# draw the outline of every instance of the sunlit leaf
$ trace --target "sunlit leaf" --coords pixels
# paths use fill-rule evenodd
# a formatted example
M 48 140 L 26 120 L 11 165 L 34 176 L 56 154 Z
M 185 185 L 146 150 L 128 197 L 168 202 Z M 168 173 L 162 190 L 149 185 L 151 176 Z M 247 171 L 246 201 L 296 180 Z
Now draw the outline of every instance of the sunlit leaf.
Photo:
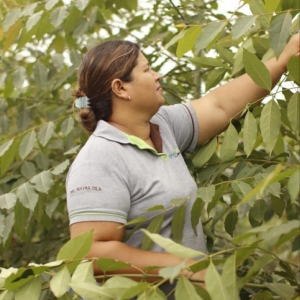
M 7 51 L 9 50 L 10 46 L 11 46 L 15 43 L 16 39 L 20 33 L 21 21 L 19 20 L 13 24 L 9 29 L 6 34 L 5 37 L 3 44 L 3 54 Z M 18 68 L 16 71 L 17 72 Z M 13 80 L 14 82 L 14 77 Z
M 170 283 L 173 283 L 175 278 L 178 277 L 178 276 L 183 268 L 185 267 L 185 261 L 183 261 L 179 264 L 174 266 L 165 267 L 159 270 L 159 275 L 163 277 L 164 278 L 168 278 L 170 281 Z
M 122 294 L 123 295 L 128 288 L 133 287 L 137 285 L 137 282 L 129 278 L 118 276 L 114 276 L 106 281 L 102 286 L 102 290 L 103 294 L 109 295 L 115 299 L 119 298 Z
M 215 185 L 209 185 L 205 187 L 202 187 L 198 188 L 197 195 L 200 198 L 207 203 L 211 202 L 212 199 L 215 194 Z
M 72 283 L 76 283 L 87 282 L 96 283 L 96 280 L 94 276 L 93 265 L 93 261 L 88 261 L 90 262 L 84 262 L 78 265 L 74 272 L 72 276 Z
M 78 283 L 72 284 L 74 283 L 69 284 L 73 291 L 74 291 L 84 299 L 101 299 L 100 296 L 107 296 L 107 293 L 104 293 L 101 288 L 101 287 L 96 284 L 88 282 L 83 282 L 85 283 Z
M 195 49 L 196 53 L 209 46 L 209 44 L 219 37 L 219 36 L 222 32 L 227 24 L 227 22 L 225 21 L 221 21 L 217 22 L 213 22 L 206 25 L 201 32 L 197 40 L 195 45 Z
M 249 6 L 251 11 L 253 15 L 257 15 L 259 16 L 257 20 L 263 28 L 269 28 L 270 18 L 270 17 L 266 12 L 263 6 L 263 1 L 251 0 L 249 2 Z
M 51 22 L 51 24 L 55 27 L 56 27 L 60 26 L 65 19 L 67 15 L 67 10 L 65 6 L 63 6 L 55 8 L 51 14 L 50 18 Z
M 77 236 L 66 243 L 59 251 L 57 255 L 57 260 L 75 260 L 84 259 L 90 250 L 92 243 L 93 238 L 93 234 L 92 231 L 89 231 L 85 233 L 78 236 Z
M 49 122 L 45 124 L 39 129 L 38 135 L 38 139 L 41 144 L 45 147 L 51 138 L 53 134 L 55 128 L 55 124 L 53 122 Z
M 52 174 L 54 175 L 58 175 L 62 173 L 66 170 L 70 163 L 70 162 L 67 158 L 65 161 L 58 165 L 52 170 Z
M 81 11 L 83 11 L 85 9 L 89 2 L 89 0 L 75 0 L 75 6 Z
M 12 144 L 14 140 L 12 139 L 0 145 L 0 157 L 9 149 Z
M 17 200 L 17 198 L 16 194 L 12 193 L 5 193 L 7 194 L 0 195 L 0 208 L 3 209 L 8 209 L 13 208 Z
M 19 199 L 23 206 L 33 211 L 37 203 L 38 199 L 38 195 L 35 189 L 30 183 L 26 182 L 19 187 L 16 193 Z
M 74 127 L 74 121 L 73 117 L 68 117 L 66 120 L 65 119 L 61 125 L 61 130 L 64 135 L 67 136 L 71 131 Z
M 44 171 L 34 176 L 30 181 L 32 183 L 33 183 L 36 190 L 43 193 L 48 193 L 49 189 L 52 187 L 53 183 L 52 173 L 48 170 L 49 171 Z
M 288 119 L 293 130 L 297 135 L 298 137 L 300 134 L 300 93 L 298 92 L 296 92 L 290 99 L 288 103 L 287 112 Z
M 15 300 L 22 300 L 26 299 L 35 300 L 39 300 L 40 298 L 41 291 L 42 285 L 40 276 L 38 276 L 36 277 L 30 281 L 25 283 L 15 294 Z
M 23 159 L 25 159 L 29 154 L 32 150 L 35 144 L 36 140 L 36 134 L 34 130 L 33 130 L 29 132 L 24 136 L 24 137 L 20 145 L 19 152 L 20 157 Z
M 246 16 L 238 19 L 234 25 L 232 26 L 232 30 L 231 35 L 232 33 L 232 39 L 235 40 L 239 39 L 242 36 L 250 29 L 255 22 L 257 18 L 257 16 L 253 15 L 255 16 Z
M 27 5 L 25 6 L 22 11 L 22 16 L 29 16 L 33 14 L 36 7 L 37 7 L 38 3 L 33 3 L 29 5 Z
M 288 181 L 287 186 L 288 191 L 292 201 L 295 201 L 299 195 L 300 193 L 300 170 L 298 170 L 292 174 Z
M 232 209 L 227 215 L 225 219 L 225 224 L 224 222 L 226 232 L 232 236 L 233 238 L 233 233 L 235 229 L 236 225 L 238 221 L 238 213 L 236 209 Z
M 279 57 L 285 46 L 290 33 L 290 29 L 292 22 L 292 15 L 288 12 L 286 13 L 280 14 L 274 17 L 273 21 L 271 22 L 270 33 L 270 40 L 271 46 L 274 51 L 277 58 Z
M 236 271 L 237 267 L 236 260 L 236 252 L 235 252 L 228 258 L 227 258 L 223 266 L 223 269 L 221 277 L 223 281 L 225 288 L 230 296 L 231 296 L 231 300 L 239 300 L 239 293 L 237 285 L 237 278 Z
M 207 270 L 205 278 L 205 282 L 206 288 L 211 296 L 211 300 L 232 300 L 231 296 L 229 295 L 223 280 L 219 274 L 219 273 L 214 265 L 212 261 L 211 261 Z
M 177 46 L 176 54 L 178 58 L 180 58 L 187 52 L 192 49 L 196 41 L 196 40 L 200 33 L 202 29 L 203 28 L 199 26 L 195 26 L 187 29 L 185 33 L 183 38 L 180 39 Z
M 50 288 L 53 293 L 56 297 L 60 297 L 67 292 L 68 292 L 69 288 L 69 285 L 71 281 L 71 277 L 67 267 L 65 266 L 57 272 L 52 278 L 50 281 Z
M 231 122 L 225 133 L 220 152 L 220 154 L 222 162 L 229 162 L 235 159 L 237 147 L 238 147 L 238 134 L 234 126 L 233 126 Z
M 2 24 L 4 31 L 7 31 L 11 25 L 12 25 L 20 18 L 21 14 L 21 9 L 19 8 L 16 8 L 9 10 L 6 15 Z
M 176 283 L 175 293 L 175 297 L 176 299 L 195 300 L 202 300 L 202 298 L 198 295 L 194 286 L 186 277 L 182 276 L 183 277 L 180 277 L 177 284 Z
M 46 10 L 50 10 L 61 0 L 47 0 L 47 1 L 45 5 Z
M 37 24 L 41 18 L 43 13 L 42 9 L 41 11 L 38 12 L 34 14 L 29 17 L 26 23 L 26 27 L 27 31 L 30 31 L 36 24 L 37 26 Z
M 194 250 L 176 243 L 170 239 L 169 238 L 165 238 L 161 236 L 158 234 L 151 233 L 144 229 L 141 229 L 144 233 L 148 235 L 154 242 L 163 248 L 168 252 L 183 258 L 194 258 L 198 256 L 203 256 L 207 255 L 199 251 Z
M 280 283 L 264 283 L 265 286 L 273 292 L 278 295 L 288 300 L 289 299 L 293 299 L 293 297 L 295 294 L 295 288 L 288 284 Z
M 279 108 L 277 104 L 274 100 L 270 100 L 264 107 L 261 114 L 260 121 L 260 127 L 262 135 L 262 136 L 266 149 L 267 152 L 271 153 L 276 143 L 280 131 L 281 119 L 281 113 Z
M 177 34 L 178 35 L 173 36 L 173 38 L 166 44 L 164 48 L 167 49 L 175 44 L 182 38 L 183 38 L 186 32 L 187 31 L 183 30 L 181 31 Z
M 270 73 L 264 64 L 258 59 L 256 55 L 252 53 L 245 49 L 244 48 L 243 55 L 243 62 L 247 73 L 255 83 L 264 89 L 270 91 L 272 87 L 272 82 Z
M 250 155 L 254 147 L 257 137 L 257 127 L 256 120 L 252 113 L 249 111 L 248 111 L 245 118 L 244 123 L 243 132 L 244 150 L 248 157 Z
M 264 4 L 265 2 L 264 7 L 267 13 L 273 13 L 276 9 L 280 3 L 282 1 L 280 0 L 265 0 L 264 2 Z
M 22 87 L 26 77 L 26 71 L 24 67 L 20 67 L 16 69 L 13 74 L 13 81 L 15 88 L 19 89 L 20 88 Z
M 160 214 L 151 221 L 147 228 L 148 231 L 152 233 L 159 233 L 161 229 L 162 224 L 164 219 L 164 214 Z M 153 242 L 148 236 L 144 235 L 142 241 L 142 246 L 141 248 L 146 250 L 150 250 L 153 245 Z

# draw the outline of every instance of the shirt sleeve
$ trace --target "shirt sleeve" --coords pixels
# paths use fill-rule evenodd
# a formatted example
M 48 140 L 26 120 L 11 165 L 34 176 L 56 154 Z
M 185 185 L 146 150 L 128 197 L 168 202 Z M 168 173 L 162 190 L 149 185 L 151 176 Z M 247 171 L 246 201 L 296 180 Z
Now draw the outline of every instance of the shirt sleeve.
M 197 144 L 198 136 L 198 121 L 195 112 L 193 108 L 188 102 L 184 104 L 178 104 L 167 106 L 162 106 L 156 116 L 163 118 L 170 128 L 174 136 L 178 146 L 181 152 L 192 152 L 195 148 Z
M 109 163 L 109 159 L 103 159 L 101 163 L 98 161 L 85 161 L 81 163 L 76 163 L 71 168 L 68 174 L 66 182 L 67 202 L 70 224 L 86 221 L 109 221 L 121 223 L 123 224 L 127 222 L 127 218 L 130 207 L 130 197 L 124 174 L 113 165 Z

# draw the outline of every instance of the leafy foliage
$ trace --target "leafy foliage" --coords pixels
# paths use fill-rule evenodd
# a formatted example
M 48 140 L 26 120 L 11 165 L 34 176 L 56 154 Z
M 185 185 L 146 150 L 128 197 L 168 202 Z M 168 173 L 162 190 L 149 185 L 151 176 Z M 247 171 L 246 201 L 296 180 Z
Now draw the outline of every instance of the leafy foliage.
M 2 59 L 0 71 L 0 240 L 1 248 L 0 299 L 50 299 L 77 299 L 81 296 L 87 299 L 128 299 L 136 296 L 140 299 L 166 299 L 159 289 L 159 284 L 169 279 L 176 280 L 175 297 L 179 299 L 242 299 L 242 293 L 251 295 L 253 299 L 296 299 L 299 295 L 299 280 L 297 270 L 297 258 L 299 254 L 299 141 L 300 137 L 299 112 L 299 58 L 293 57 L 288 65 L 288 72 L 271 92 L 271 96 L 259 105 L 252 104 L 246 107 L 239 122 L 232 120 L 226 131 L 186 158 L 190 170 L 199 185 L 198 196 L 192 211 L 193 229 L 202 220 L 210 254 L 201 258 L 188 268 L 194 273 L 207 267 L 206 291 L 180 275 L 182 265 L 162 269 L 156 284 L 134 281 L 128 278 L 104 274 L 105 283 L 97 286 L 92 271 L 92 262 L 107 271 L 125 268 L 128 263 L 104 259 L 83 260 L 91 244 L 91 232 L 64 244 L 69 238 L 64 183 L 68 167 L 88 137 L 78 123 L 72 105 L 72 94 L 76 84 L 77 69 L 83 54 L 93 45 L 110 38 L 122 38 L 138 41 L 154 69 L 164 74 L 162 82 L 167 103 L 173 104 L 185 99 L 198 98 L 210 89 L 246 72 L 261 87 L 271 90 L 270 76 L 261 62 L 273 56 L 279 57 L 292 32 L 299 28 L 299 7 L 296 0 L 244 0 L 242 4 L 250 8 L 251 13 L 247 15 L 238 10 L 225 16 L 217 11 L 218 1 L 158 1 L 142 1 L 132 0 L 116 1 L 77 0 L 66 2 L 59 0 L 36 1 L 20 0 L 5 0 L 0 3 L 0 45 Z M 159 234 L 162 218 L 167 209 L 160 207 L 149 208 L 148 212 L 155 212 L 149 220 L 144 217 L 131 221 L 136 230 L 147 223 L 142 247 L 150 250 L 152 243 L 158 243 L 168 251 L 184 258 L 198 257 L 200 253 L 179 244 L 182 239 L 186 199 L 177 199 L 172 202 L 175 212 L 172 231 L 175 242 L 162 238 Z M 143 273 L 140 278 L 151 276 Z

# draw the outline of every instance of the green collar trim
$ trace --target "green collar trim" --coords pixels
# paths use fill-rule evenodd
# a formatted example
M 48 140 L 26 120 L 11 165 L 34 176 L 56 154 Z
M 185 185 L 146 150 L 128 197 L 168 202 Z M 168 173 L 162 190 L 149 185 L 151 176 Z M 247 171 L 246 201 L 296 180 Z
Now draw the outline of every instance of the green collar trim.
M 125 134 L 131 144 L 137 146 L 139 149 L 144 150 L 149 150 L 154 154 L 158 156 L 161 156 L 165 162 L 168 158 L 167 154 L 164 153 L 160 153 L 155 150 L 157 149 L 155 149 L 149 145 L 144 141 L 138 137 L 131 135 Z

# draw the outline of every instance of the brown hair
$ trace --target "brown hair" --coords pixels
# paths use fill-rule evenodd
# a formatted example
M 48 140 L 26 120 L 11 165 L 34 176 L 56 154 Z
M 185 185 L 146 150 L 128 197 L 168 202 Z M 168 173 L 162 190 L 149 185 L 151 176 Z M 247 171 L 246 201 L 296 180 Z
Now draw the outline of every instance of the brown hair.
M 74 96 L 77 98 L 84 96 L 88 96 L 90 108 L 82 108 L 79 115 L 82 125 L 90 132 L 94 131 L 99 120 L 107 120 L 110 116 L 112 112 L 111 95 L 111 84 L 114 79 L 118 78 L 125 82 L 129 82 L 132 80 L 131 73 L 133 69 L 137 64 L 137 60 L 140 50 L 138 45 L 128 41 L 115 40 L 111 41 L 107 41 L 92 48 L 86 53 L 82 61 L 79 69 L 78 84 L 79 86 L 75 92 Z

